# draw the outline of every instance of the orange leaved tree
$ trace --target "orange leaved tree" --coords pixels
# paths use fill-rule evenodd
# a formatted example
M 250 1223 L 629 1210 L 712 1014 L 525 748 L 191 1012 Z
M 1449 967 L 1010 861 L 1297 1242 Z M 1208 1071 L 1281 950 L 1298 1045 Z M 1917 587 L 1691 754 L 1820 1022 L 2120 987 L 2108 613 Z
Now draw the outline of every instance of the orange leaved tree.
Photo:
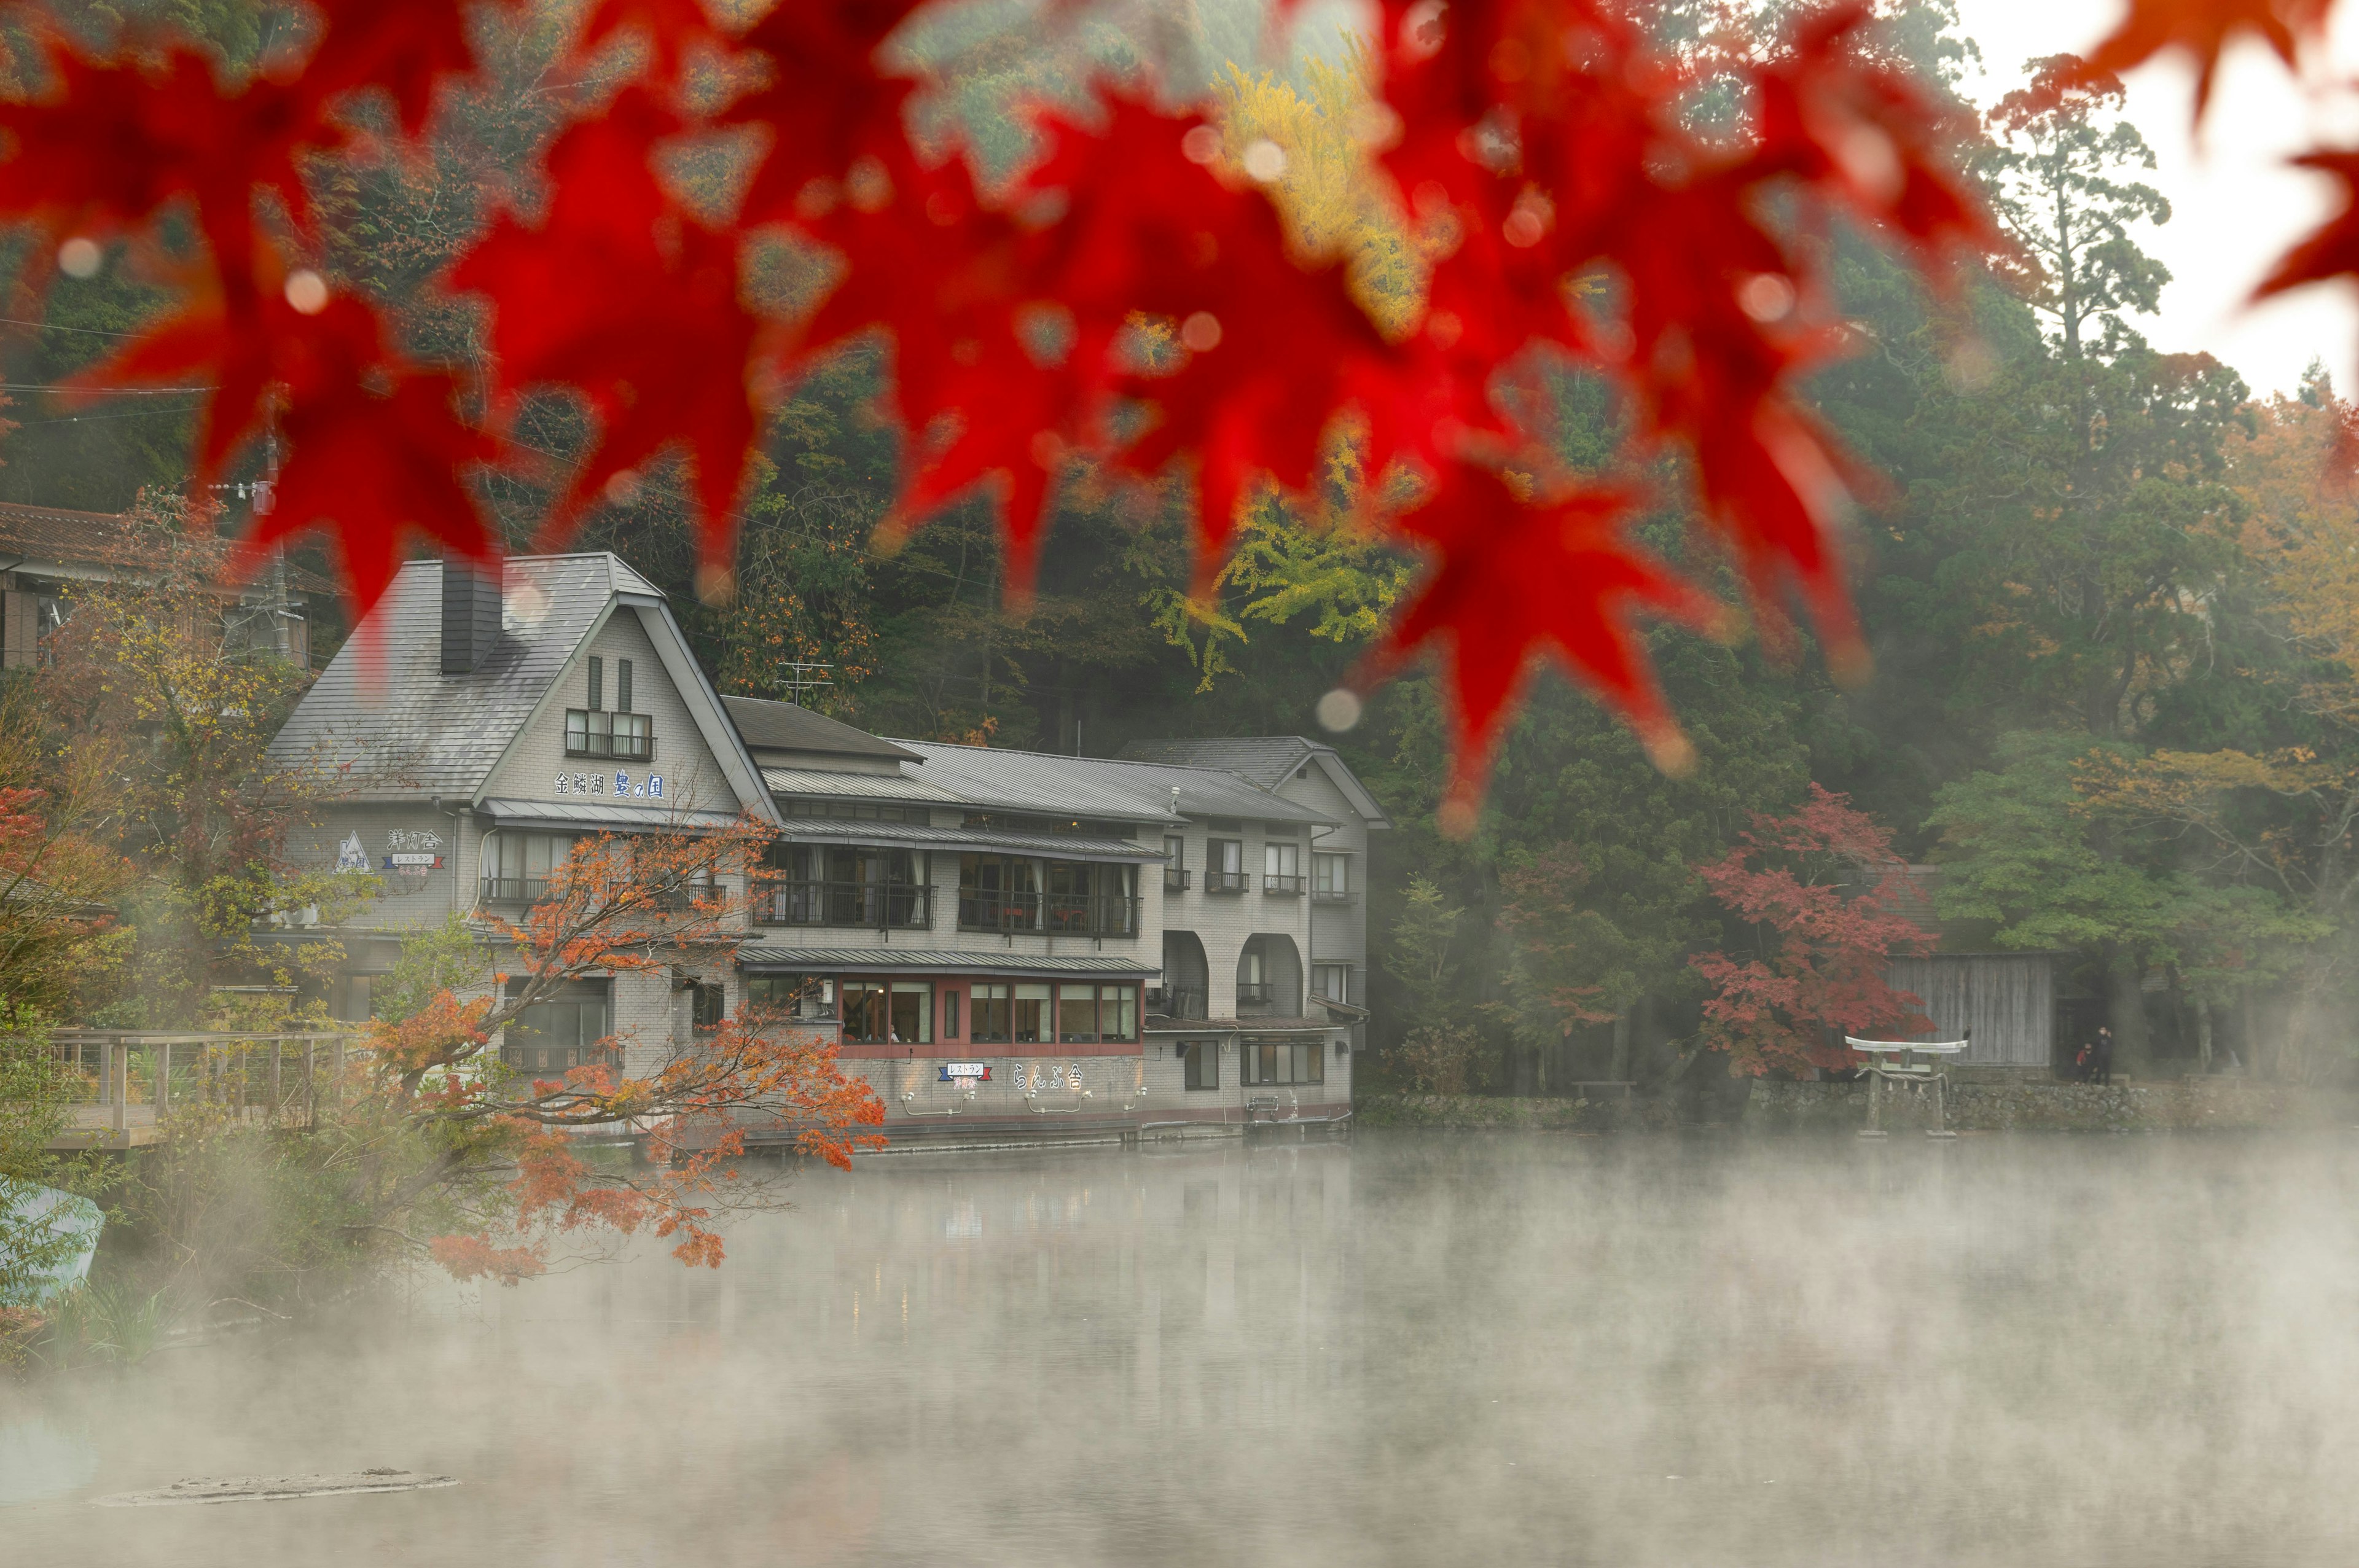
M 479 957 L 447 967 L 421 1007 L 371 1025 L 371 1049 L 353 1073 L 344 1120 L 353 1132 L 408 1131 L 362 1154 L 357 1199 L 369 1213 L 350 1228 L 393 1234 L 427 1250 L 460 1279 L 490 1276 L 507 1283 L 544 1269 L 560 1239 L 592 1242 L 647 1231 L 669 1241 L 683 1263 L 718 1265 L 723 1247 L 712 1224 L 720 1211 L 761 1204 L 776 1184 L 741 1183 L 734 1161 L 756 1131 L 843 1167 L 855 1149 L 881 1144 L 882 1105 L 864 1083 L 840 1071 L 832 1038 L 745 1010 L 684 1041 L 617 1032 L 552 1076 L 534 1076 L 500 1058 L 494 1044 L 571 982 L 594 976 L 671 973 L 723 961 L 742 935 L 745 890 L 770 832 L 745 820 L 725 829 L 582 838 L 518 920 L 479 910 L 462 938 Z M 600 1159 L 587 1133 L 627 1134 L 650 1158 L 640 1163 Z

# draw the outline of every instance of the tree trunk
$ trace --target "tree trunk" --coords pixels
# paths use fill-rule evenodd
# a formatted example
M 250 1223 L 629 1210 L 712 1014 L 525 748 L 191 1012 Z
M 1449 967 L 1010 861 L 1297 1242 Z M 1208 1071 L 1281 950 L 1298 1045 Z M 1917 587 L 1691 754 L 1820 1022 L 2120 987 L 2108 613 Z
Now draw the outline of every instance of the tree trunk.
M 1609 1077 L 1616 1081 L 1628 1081 L 1630 1077 L 1632 1007 L 1625 1006 L 1617 1011 L 1613 1022 L 1612 1051 Z
M 2114 1066 L 2141 1079 L 2150 1076 L 2154 1068 L 2138 968 L 2126 955 L 2114 955 L 2107 966 L 2108 1012 L 2114 1040 Z
M 2212 1008 L 2208 1001 L 2198 1000 L 2196 1008 L 2198 1072 L 2207 1074 L 2212 1071 L 2214 1050 L 2214 1025 Z

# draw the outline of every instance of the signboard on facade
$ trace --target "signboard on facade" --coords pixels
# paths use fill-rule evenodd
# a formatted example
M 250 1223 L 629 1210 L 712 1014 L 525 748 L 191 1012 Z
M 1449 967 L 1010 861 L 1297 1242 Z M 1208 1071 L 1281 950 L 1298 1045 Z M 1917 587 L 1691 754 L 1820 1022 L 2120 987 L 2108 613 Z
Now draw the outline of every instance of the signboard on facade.
M 430 872 L 442 867 L 440 834 L 429 829 L 397 829 L 388 832 L 382 867 L 397 893 L 415 893 L 425 889 Z
M 371 869 L 368 854 L 356 829 L 348 838 L 339 849 L 335 868 L 338 872 L 366 872 Z
M 558 773 L 554 777 L 554 793 L 560 795 L 571 795 L 661 800 L 666 797 L 663 775 L 651 773 L 636 777 L 626 771 L 617 770 L 610 775 L 602 771 L 594 773 Z
M 939 1081 L 951 1082 L 962 1080 L 992 1081 L 992 1073 L 988 1064 L 977 1062 L 956 1062 L 941 1064 Z

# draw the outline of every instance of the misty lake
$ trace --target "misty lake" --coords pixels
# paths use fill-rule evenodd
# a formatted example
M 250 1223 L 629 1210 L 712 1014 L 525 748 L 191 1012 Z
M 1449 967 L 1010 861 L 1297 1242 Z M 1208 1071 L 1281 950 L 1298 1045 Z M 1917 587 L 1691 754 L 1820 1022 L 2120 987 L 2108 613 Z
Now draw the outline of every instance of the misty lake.
M 1361 1135 L 1346 1144 L 884 1157 L 797 1177 L 794 1210 L 739 1223 L 722 1271 L 686 1272 L 658 1249 L 504 1291 L 420 1284 L 334 1325 L 168 1349 L 136 1368 L 0 1385 L 0 1554 L 8 1564 L 1372 1563 L 2270 1564 L 2347 1563 L 2359 1523 L 2359 1242 L 2352 1202 L 2359 1141 L 1969 1137 L 1955 1143 Z M 376 1466 L 450 1473 L 464 1484 L 438 1491 L 165 1509 L 99 1509 L 89 1498 L 182 1478 Z

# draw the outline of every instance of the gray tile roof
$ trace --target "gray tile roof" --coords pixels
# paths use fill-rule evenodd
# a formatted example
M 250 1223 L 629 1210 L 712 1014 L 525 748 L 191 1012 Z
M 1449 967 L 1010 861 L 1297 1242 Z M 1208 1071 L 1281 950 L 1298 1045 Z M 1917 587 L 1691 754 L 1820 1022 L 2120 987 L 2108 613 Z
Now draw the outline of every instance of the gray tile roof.
M 747 971 L 823 972 L 940 972 L 990 975 L 1055 974 L 1094 975 L 1133 978 L 1159 974 L 1160 970 L 1131 958 L 1103 955 L 1029 955 L 1008 952 L 941 950 L 909 948 L 802 948 L 748 944 L 736 951 L 740 968 Z
M 762 776 L 774 795 L 842 799 L 957 804 L 957 796 L 921 777 L 904 773 L 886 774 L 862 773 L 827 770 L 763 766 Z
M 833 719 L 790 703 L 726 694 L 721 698 L 749 749 L 757 752 L 781 751 L 863 756 L 899 760 L 911 759 L 914 754 L 889 741 Z
M 1313 743 L 1299 736 L 1159 739 L 1134 741 L 1123 746 L 1121 756 L 1129 760 L 1216 769 L 1235 774 L 1269 790 L 1288 779 L 1313 749 Z
M 1299 736 L 1286 736 L 1179 738 L 1134 741 L 1123 747 L 1122 757 L 1138 762 L 1189 765 L 1226 771 L 1266 789 L 1276 790 L 1315 755 L 1327 764 L 1332 780 L 1373 827 L 1390 827 L 1388 816 L 1332 746 Z
M 786 818 L 781 832 L 788 842 L 828 841 L 893 846 L 953 847 L 992 849 L 1062 859 L 1158 861 L 1164 858 L 1160 846 L 1149 848 L 1136 842 L 1076 835 L 1038 834 L 856 819 L 792 816 Z
M 660 591 L 611 553 L 510 558 L 505 565 L 502 638 L 480 669 L 447 676 L 440 672 L 441 562 L 408 562 L 367 622 L 342 647 L 272 743 L 271 755 L 282 763 L 345 772 L 353 793 L 364 796 L 472 797 L 479 792 L 511 741 L 618 592 L 661 599 Z
M 972 805 L 1016 812 L 1136 821 L 1172 822 L 1172 790 L 1178 788 L 1180 815 L 1324 824 L 1331 820 L 1321 813 L 1284 799 L 1232 773 L 1211 768 L 1038 753 L 908 741 L 901 742 L 925 759 L 924 779 Z

